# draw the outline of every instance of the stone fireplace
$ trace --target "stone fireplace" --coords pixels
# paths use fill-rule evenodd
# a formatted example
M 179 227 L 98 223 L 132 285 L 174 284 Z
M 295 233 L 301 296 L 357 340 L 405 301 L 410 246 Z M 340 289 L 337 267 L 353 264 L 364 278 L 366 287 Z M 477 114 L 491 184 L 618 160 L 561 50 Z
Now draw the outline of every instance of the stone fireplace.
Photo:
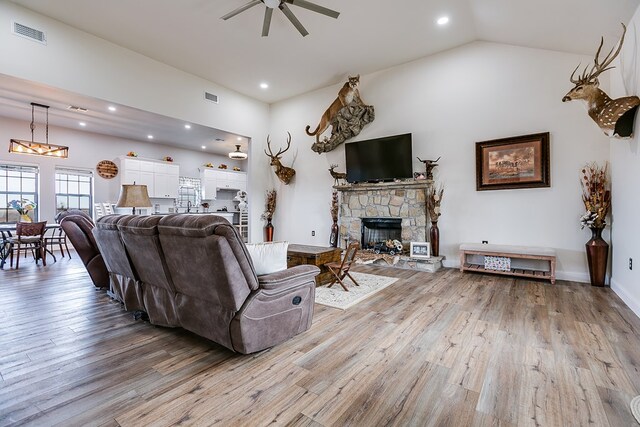
M 341 243 L 348 241 L 357 241 L 365 244 L 363 237 L 364 227 L 363 220 L 374 219 L 394 219 L 399 220 L 399 240 L 403 243 L 404 249 L 408 250 L 410 242 L 427 242 L 427 225 L 426 192 L 431 184 L 430 180 L 369 184 L 359 184 L 335 186 L 342 196 L 340 207 L 340 233 Z

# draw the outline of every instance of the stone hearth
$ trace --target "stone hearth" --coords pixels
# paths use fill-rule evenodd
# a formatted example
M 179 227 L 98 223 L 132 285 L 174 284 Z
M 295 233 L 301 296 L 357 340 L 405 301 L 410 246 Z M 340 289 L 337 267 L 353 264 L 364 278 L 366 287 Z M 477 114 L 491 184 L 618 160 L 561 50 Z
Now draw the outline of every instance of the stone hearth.
M 421 181 L 413 181 L 370 184 L 358 184 L 337 186 L 333 187 L 342 193 L 340 208 L 340 229 L 341 243 L 346 240 L 361 242 L 361 218 L 400 218 L 402 227 L 401 237 L 404 247 L 408 250 L 410 242 L 425 242 L 427 234 L 428 213 L 426 207 L 426 192 L 433 182 L 425 180 Z

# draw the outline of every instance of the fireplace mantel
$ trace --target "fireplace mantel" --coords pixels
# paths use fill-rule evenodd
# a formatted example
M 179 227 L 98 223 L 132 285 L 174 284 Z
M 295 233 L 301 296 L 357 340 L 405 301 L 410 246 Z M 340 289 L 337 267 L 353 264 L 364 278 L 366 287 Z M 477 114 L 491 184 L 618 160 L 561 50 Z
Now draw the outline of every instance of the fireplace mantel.
M 396 189 L 427 189 L 433 184 L 433 180 L 411 180 L 407 181 L 372 183 L 362 183 L 342 185 L 337 185 L 332 188 L 342 192 L 363 191 L 380 191 Z

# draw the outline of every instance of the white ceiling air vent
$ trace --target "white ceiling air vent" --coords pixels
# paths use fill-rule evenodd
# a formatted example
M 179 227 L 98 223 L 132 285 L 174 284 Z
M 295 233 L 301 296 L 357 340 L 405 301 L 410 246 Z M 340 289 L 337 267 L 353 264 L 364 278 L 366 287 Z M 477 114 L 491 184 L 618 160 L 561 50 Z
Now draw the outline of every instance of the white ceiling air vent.
M 15 35 L 27 38 L 29 39 L 46 45 L 46 34 L 42 31 L 32 28 L 14 21 L 13 24 L 12 31 Z
M 208 100 L 213 102 L 217 104 L 218 102 L 219 104 L 219 98 L 217 95 L 207 92 L 205 92 L 204 96 L 206 100 Z

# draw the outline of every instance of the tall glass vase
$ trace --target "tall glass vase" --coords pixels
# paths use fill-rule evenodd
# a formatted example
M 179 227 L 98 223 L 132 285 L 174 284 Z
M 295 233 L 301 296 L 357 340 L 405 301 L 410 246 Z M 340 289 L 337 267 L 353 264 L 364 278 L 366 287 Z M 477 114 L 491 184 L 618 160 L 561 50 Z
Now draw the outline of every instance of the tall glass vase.
M 430 233 L 430 240 L 432 253 L 430 254 L 433 256 L 439 256 L 439 230 L 437 225 L 437 221 L 432 221 L 430 230 L 429 235 Z
M 28 214 L 21 214 L 20 216 L 20 220 L 18 221 L 26 223 L 31 223 L 32 221 L 31 217 L 28 216 Z
M 265 229 L 265 241 L 267 242 L 271 242 L 273 241 L 274 227 L 270 219 L 269 219 L 264 229 Z
M 591 239 L 585 244 L 589 270 L 591 285 L 601 287 L 605 286 L 605 281 L 608 258 L 609 245 L 602 237 L 603 227 L 590 227 L 592 234 Z

